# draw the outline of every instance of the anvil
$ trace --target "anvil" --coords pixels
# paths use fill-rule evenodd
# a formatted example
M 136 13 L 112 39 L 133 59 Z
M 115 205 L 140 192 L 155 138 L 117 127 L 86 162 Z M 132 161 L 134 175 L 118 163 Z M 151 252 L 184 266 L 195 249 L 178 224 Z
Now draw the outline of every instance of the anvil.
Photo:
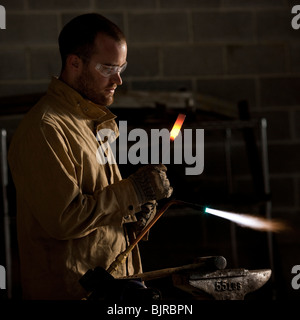
M 217 270 L 212 272 L 205 272 L 191 271 L 187 273 L 181 273 L 173 274 L 172 277 L 173 285 L 182 290 L 188 292 L 201 299 L 201 297 L 204 299 L 209 298 L 217 300 L 244 300 L 246 294 L 255 291 L 260 288 L 270 279 L 271 273 L 270 269 L 251 270 L 243 269 L 225 269 L 221 270 Z

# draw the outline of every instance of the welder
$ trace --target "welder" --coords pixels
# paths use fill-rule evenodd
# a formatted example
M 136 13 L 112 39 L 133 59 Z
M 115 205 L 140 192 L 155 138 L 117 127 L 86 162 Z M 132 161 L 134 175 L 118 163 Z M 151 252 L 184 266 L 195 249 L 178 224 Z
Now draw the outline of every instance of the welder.
M 125 36 L 118 26 L 101 15 L 92 13 L 78 16 L 65 25 L 59 36 L 59 47 L 62 60 L 62 68 L 59 77 L 53 77 L 47 92 L 41 99 L 25 116 L 14 135 L 9 151 L 9 163 L 16 189 L 17 199 L 17 225 L 22 287 L 24 299 L 80 299 L 86 295 L 78 280 L 89 270 L 99 266 L 105 269 L 112 263 L 118 254 L 126 249 L 135 233 L 145 225 L 155 214 L 157 200 L 170 197 L 172 188 L 166 174 L 166 167 L 162 165 L 147 165 L 142 167 L 126 179 L 122 178 L 117 164 L 98 164 L 96 157 L 97 150 L 102 141 L 96 138 L 97 132 L 104 128 L 112 129 L 118 137 L 118 129 L 114 115 L 107 107 L 113 103 L 115 91 L 122 83 L 121 74 L 127 66 L 127 44 Z M 115 273 L 115 277 L 130 275 L 142 272 L 142 266 L 139 252 L 137 247 L 130 255 L 127 260 Z

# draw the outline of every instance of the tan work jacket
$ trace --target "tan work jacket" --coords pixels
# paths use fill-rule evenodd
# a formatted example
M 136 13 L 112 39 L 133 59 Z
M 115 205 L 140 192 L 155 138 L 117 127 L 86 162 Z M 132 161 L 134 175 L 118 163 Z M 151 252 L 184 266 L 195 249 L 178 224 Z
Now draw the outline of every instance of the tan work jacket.
M 126 223 L 136 221 L 134 214 L 141 209 L 135 192 L 129 180 L 122 179 L 117 165 L 98 164 L 96 155 L 99 145 L 95 134 L 102 128 L 113 129 L 118 136 L 118 130 L 114 115 L 106 108 L 100 107 L 85 99 L 78 93 L 60 80 L 53 78 L 46 95 L 26 115 L 14 135 L 9 151 L 9 163 L 16 188 L 17 198 L 17 224 L 23 294 L 25 299 L 82 299 L 85 293 L 78 281 L 87 270 L 99 266 L 107 269 L 119 253 L 124 251 L 128 245 L 128 237 Z M 129 257 L 126 263 L 120 266 L 114 274 L 115 277 L 142 272 L 139 251 L 135 250 Z

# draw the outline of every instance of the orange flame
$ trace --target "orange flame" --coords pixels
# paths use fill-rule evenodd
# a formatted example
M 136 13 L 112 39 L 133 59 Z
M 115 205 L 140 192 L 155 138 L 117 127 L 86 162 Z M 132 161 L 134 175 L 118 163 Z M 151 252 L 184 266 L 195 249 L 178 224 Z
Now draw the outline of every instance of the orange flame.
M 178 135 L 185 119 L 186 115 L 182 114 L 179 114 L 170 133 L 170 139 L 174 141 L 175 139 Z

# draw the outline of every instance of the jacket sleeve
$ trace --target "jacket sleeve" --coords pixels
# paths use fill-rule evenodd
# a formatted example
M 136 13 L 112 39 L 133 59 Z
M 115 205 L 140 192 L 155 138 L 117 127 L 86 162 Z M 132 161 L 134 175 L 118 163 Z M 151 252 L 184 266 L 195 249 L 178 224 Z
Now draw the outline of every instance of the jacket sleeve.
M 62 132 L 53 126 L 44 123 L 39 130 L 30 130 L 18 144 L 18 148 L 12 148 L 9 153 L 11 170 L 17 190 L 25 200 L 35 218 L 49 235 L 57 239 L 67 239 L 83 237 L 93 231 L 100 226 L 106 225 L 119 226 L 126 221 L 127 217 L 133 215 L 140 210 L 140 205 L 133 187 L 130 181 L 125 179 L 97 190 L 92 194 L 84 194 L 77 180 L 74 162 L 68 149 L 68 144 Z

